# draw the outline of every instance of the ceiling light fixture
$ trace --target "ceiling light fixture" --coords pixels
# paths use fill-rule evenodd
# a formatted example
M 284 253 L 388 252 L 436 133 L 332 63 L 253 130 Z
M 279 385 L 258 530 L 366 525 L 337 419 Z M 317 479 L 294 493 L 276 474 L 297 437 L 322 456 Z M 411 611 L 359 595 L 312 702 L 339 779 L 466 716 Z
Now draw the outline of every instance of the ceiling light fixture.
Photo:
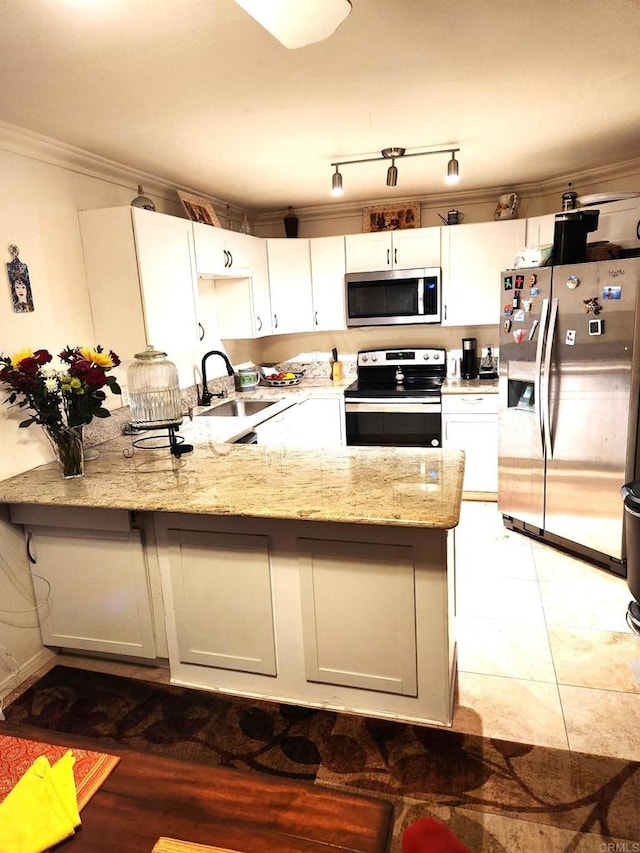
M 331 194 L 334 196 L 339 196 L 343 195 L 342 176 L 338 169 L 338 166 L 336 166 L 336 170 L 332 177 L 332 185 Z
M 307 0 L 303 3 L 298 0 L 236 0 L 236 3 L 288 49 L 295 49 L 322 41 L 331 36 L 351 12 L 351 3 L 347 0 Z
M 460 179 L 459 172 L 459 162 L 454 155 L 461 150 L 456 147 L 452 148 L 448 147 L 433 150 L 417 152 L 407 154 L 405 148 L 395 147 L 382 149 L 380 157 L 366 158 L 355 160 L 332 162 L 331 166 L 336 168 L 332 180 L 331 195 L 343 195 L 342 175 L 339 171 L 339 167 L 352 164 L 372 162 L 391 159 L 391 164 L 387 171 L 387 186 L 392 187 L 397 185 L 398 171 L 394 160 L 402 158 L 424 156 L 434 154 L 450 154 L 451 158 L 448 162 L 445 182 L 451 184 L 458 183 Z

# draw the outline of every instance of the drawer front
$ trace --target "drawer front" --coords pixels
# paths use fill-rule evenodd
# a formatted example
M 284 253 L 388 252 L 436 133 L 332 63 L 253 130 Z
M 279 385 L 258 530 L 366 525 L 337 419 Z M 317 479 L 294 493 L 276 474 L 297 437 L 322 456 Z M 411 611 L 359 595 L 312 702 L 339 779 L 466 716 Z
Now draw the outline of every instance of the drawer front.
M 442 399 L 442 406 L 443 414 L 498 414 L 498 394 L 479 394 L 467 393 L 465 394 L 443 394 Z

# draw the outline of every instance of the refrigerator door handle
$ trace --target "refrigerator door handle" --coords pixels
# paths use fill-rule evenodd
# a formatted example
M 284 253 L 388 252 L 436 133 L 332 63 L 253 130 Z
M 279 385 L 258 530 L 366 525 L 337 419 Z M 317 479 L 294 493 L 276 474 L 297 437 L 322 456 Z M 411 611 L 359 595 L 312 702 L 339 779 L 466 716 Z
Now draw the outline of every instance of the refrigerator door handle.
M 538 425 L 540 437 L 540 446 L 544 452 L 544 439 L 543 412 L 541 392 L 542 365 L 549 310 L 549 301 L 546 297 L 542 302 L 536 350 L 536 357 L 534 379 L 534 400 L 535 414 Z
M 553 345 L 558 312 L 558 298 L 552 299 L 548 331 L 546 336 L 547 340 L 545 352 L 544 367 L 544 388 L 542 402 L 544 425 L 544 440 L 547 459 L 553 459 L 553 448 L 551 432 L 550 396 L 551 374 L 551 364 Z

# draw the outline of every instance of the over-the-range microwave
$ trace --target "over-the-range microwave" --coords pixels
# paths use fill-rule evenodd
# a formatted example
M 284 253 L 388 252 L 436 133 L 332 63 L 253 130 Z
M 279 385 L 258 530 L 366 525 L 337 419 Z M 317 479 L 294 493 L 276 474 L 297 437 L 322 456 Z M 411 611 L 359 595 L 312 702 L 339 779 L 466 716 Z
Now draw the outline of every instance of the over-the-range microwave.
M 441 271 L 439 267 L 355 273 L 345 274 L 345 298 L 347 327 L 411 324 L 441 323 Z

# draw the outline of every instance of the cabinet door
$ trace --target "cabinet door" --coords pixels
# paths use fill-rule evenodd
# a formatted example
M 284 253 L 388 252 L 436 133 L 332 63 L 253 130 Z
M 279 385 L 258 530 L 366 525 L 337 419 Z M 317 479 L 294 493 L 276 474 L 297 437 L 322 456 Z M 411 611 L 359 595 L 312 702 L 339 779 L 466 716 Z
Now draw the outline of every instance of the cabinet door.
M 359 234 L 347 235 L 345 239 L 346 263 L 346 272 L 351 273 L 386 270 L 392 268 L 392 245 L 390 232 L 375 232 Z
M 313 315 L 309 239 L 267 239 L 267 248 L 273 333 L 280 334 L 311 331 Z
M 146 331 L 146 345 L 150 344 L 167 352 L 169 359 L 175 362 L 179 372 L 181 388 L 193 384 L 194 355 L 198 344 L 198 332 L 196 310 L 197 283 L 193 251 L 192 223 L 187 220 L 132 207 L 133 219 Z
M 476 414 L 472 413 L 443 414 L 443 449 L 459 449 L 465 451 L 465 470 L 463 488 L 465 492 L 497 493 L 498 469 L 498 414 Z
M 251 251 L 251 288 L 253 321 L 252 325 L 254 337 L 269 336 L 272 332 L 272 322 L 269 277 L 266 240 L 262 238 L 247 236 L 248 246 Z
M 596 231 L 588 235 L 588 243 L 605 240 L 631 248 L 637 248 L 640 244 L 640 199 L 637 198 L 600 205 L 595 205 L 595 209 L 599 209 L 598 227 Z
M 405 229 L 392 232 L 393 256 L 393 267 L 400 269 L 407 269 L 425 267 L 439 267 L 441 263 L 440 227 L 431 227 L 418 229 Z
M 346 328 L 344 283 L 345 267 L 345 241 L 343 236 L 310 238 L 310 250 L 313 304 L 313 327 L 314 331 L 329 330 L 341 330 Z
M 548 214 L 535 217 L 531 217 L 526 220 L 526 246 L 533 248 L 554 243 L 555 214 Z
M 443 325 L 456 326 L 483 325 L 495 325 L 499 322 L 501 302 L 500 272 L 513 266 L 516 254 L 525 244 L 526 220 L 508 220 L 446 227 L 441 229 L 442 239 Z
M 203 223 L 193 222 L 192 226 L 194 238 L 195 261 L 197 274 L 202 275 L 223 275 L 228 273 L 229 263 L 229 258 L 225 251 L 225 233 L 223 229 L 210 226 Z
M 37 597 L 47 601 L 39 610 L 43 644 L 64 648 L 147 658 L 156 658 L 156 646 L 146 560 L 139 531 L 117 532 L 35 527 L 28 529 L 29 549 L 35 560 L 33 572 Z
M 306 539 L 299 539 L 304 652 L 307 680 L 412 696 L 417 696 L 417 663 L 413 551 L 412 547 Z
M 259 535 L 242 535 L 182 530 L 169 530 L 169 544 L 171 583 L 173 592 L 179 657 L 181 662 L 246 672 L 276 675 L 276 662 L 268 537 Z

